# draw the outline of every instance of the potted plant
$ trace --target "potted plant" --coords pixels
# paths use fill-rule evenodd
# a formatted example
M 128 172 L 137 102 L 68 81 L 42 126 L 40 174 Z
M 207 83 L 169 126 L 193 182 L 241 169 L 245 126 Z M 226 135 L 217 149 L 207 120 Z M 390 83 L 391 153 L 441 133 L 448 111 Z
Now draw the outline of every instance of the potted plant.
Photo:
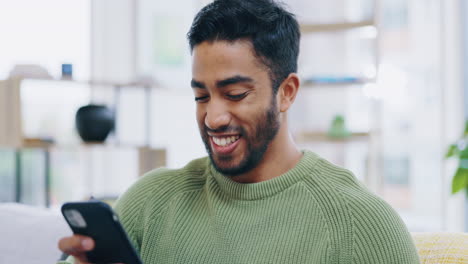
M 450 145 L 446 154 L 445 158 L 457 157 L 459 161 L 458 167 L 452 180 L 452 194 L 454 194 L 464 189 L 465 189 L 467 196 L 468 194 L 468 135 L 468 121 L 465 122 L 465 127 L 463 135 L 456 143 Z

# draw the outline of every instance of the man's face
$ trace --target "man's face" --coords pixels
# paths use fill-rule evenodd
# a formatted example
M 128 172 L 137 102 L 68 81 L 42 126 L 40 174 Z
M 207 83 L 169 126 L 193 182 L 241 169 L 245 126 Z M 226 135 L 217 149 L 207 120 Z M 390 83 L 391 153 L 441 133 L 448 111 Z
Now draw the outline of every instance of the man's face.
M 275 137 L 280 125 L 279 114 L 267 69 L 255 57 L 250 43 L 246 41 L 238 41 L 231 43 L 224 41 L 215 41 L 213 42 L 204 42 L 196 46 L 193 51 L 192 78 L 192 86 L 197 106 L 197 120 L 202 138 L 214 167 L 220 172 L 226 175 L 235 176 L 249 171 L 257 166 L 261 161 L 270 143 Z

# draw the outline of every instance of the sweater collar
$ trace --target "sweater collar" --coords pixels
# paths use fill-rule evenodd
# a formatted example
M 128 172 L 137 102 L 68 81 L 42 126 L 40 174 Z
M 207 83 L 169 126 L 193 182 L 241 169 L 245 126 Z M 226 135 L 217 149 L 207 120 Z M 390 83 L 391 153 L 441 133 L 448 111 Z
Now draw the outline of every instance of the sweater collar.
M 311 172 L 319 158 L 316 154 L 310 151 L 303 151 L 303 155 L 301 159 L 294 168 L 279 176 L 269 180 L 257 183 L 239 183 L 234 181 L 229 177 L 223 175 L 216 170 L 210 162 L 210 171 L 222 192 L 234 199 L 245 200 L 253 200 L 262 199 L 276 194 L 290 187 L 304 178 Z

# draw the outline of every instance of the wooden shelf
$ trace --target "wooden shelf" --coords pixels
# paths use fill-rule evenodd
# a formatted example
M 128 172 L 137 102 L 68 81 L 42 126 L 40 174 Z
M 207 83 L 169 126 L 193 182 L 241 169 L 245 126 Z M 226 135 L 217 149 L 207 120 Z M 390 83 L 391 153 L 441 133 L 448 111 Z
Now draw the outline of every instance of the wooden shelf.
M 85 143 L 65 145 L 66 144 L 58 144 L 48 141 L 37 139 L 24 139 L 22 145 L 17 147 L 12 147 L 6 146 L 4 147 L 0 146 L 0 149 L 10 149 L 19 155 L 22 151 L 29 150 L 37 150 L 44 151 L 46 156 L 45 163 L 46 168 L 51 168 L 50 155 L 51 151 L 63 150 L 68 151 L 92 151 L 96 149 L 100 149 L 108 151 L 123 150 L 133 150 L 137 151 L 138 157 L 138 175 L 142 175 L 147 172 L 155 168 L 166 166 L 167 162 L 167 152 L 165 148 L 161 148 L 126 144 L 102 143 Z
M 24 138 L 22 144 L 17 149 L 35 149 L 33 148 L 42 149 L 55 149 L 74 150 L 82 148 L 84 149 L 89 148 L 117 149 L 152 149 L 157 150 L 162 148 L 156 148 L 150 147 L 143 145 L 129 144 L 125 144 L 106 142 L 83 142 L 66 144 L 56 143 L 51 141 L 38 139 L 34 138 Z M 8 148 L 7 146 L 4 147 Z
M 370 26 L 374 26 L 376 25 L 374 20 L 363 20 L 365 21 L 353 22 L 343 22 L 339 23 L 321 24 L 301 24 L 301 32 L 304 33 L 312 33 L 327 32 L 342 31 L 359 28 Z
M 300 132 L 295 135 L 295 139 L 297 143 L 312 143 L 321 142 L 342 143 L 354 141 L 368 141 L 370 137 L 370 134 L 366 132 L 353 132 L 349 137 L 343 138 L 337 138 L 331 137 L 325 132 L 306 131 L 304 132 Z
M 52 178 L 54 174 L 59 173 L 52 167 L 57 165 L 60 160 L 54 159 L 55 155 L 52 152 L 58 148 L 67 150 L 78 151 L 84 150 L 93 152 L 94 148 L 87 149 L 90 146 L 103 146 L 106 151 L 108 147 L 115 147 L 115 144 L 88 144 L 72 145 L 68 146 L 55 144 L 48 141 L 35 140 L 33 139 L 24 142 L 23 146 L 15 147 L 8 147 L 14 156 L 13 166 L 15 173 L 14 179 L 16 183 L 15 190 L 15 199 L 18 203 L 22 198 L 23 187 L 21 183 L 24 173 L 28 173 L 28 171 L 23 172 L 23 162 L 31 162 L 29 158 L 24 159 L 24 151 L 31 149 L 42 151 L 43 158 L 41 158 L 43 165 L 44 199 L 46 207 L 50 206 L 52 199 L 51 195 L 52 191 Z M 143 175 L 153 169 L 166 166 L 166 159 L 167 155 L 166 150 L 161 148 L 135 147 L 137 158 L 137 175 Z M 80 155 L 74 159 L 80 167 L 90 167 L 97 158 L 93 155 L 88 155 L 85 152 L 85 155 Z M 102 157 L 108 157 L 109 153 L 98 153 Z M 93 180 L 88 177 L 88 184 Z
M 357 85 L 361 86 L 365 84 L 371 83 L 375 83 L 375 79 L 369 78 L 371 79 L 366 79 L 364 78 L 357 81 L 352 81 L 332 82 L 323 82 L 305 81 L 307 80 L 302 81 L 302 87 L 307 88 L 328 87 L 340 87 L 355 86 Z
M 120 87 L 137 87 L 156 88 L 160 88 L 162 87 L 158 85 L 153 83 L 137 82 L 116 82 L 106 81 L 86 80 L 64 79 L 57 79 L 35 78 L 21 78 L 22 81 L 27 81 L 31 80 L 33 81 L 56 82 L 67 82 L 76 84 L 80 84 L 93 86 L 97 86 L 113 88 Z

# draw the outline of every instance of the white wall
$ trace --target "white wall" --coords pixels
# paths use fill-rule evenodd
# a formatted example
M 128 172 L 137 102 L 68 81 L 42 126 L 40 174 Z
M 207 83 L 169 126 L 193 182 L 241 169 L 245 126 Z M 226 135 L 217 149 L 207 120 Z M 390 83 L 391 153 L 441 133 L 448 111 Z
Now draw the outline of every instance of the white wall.
M 79 79 L 89 78 L 90 49 L 89 45 L 90 37 L 89 27 L 90 15 L 89 10 L 91 1 L 87 0 L 76 1 L 68 0 L 17 0 L 13 1 L 0 1 L 0 35 L 1 41 L 0 48 L 0 78 L 5 80 L 14 64 L 38 64 L 43 66 L 55 77 L 61 76 L 61 63 L 72 63 L 74 67 L 74 75 Z
M 91 79 L 101 81 L 124 82 L 129 82 L 133 80 L 135 76 L 136 59 L 135 56 L 135 8 L 136 0 L 100 0 L 91 2 Z
M 206 155 L 200 138 L 195 120 L 193 95 L 190 86 L 190 54 L 185 35 L 189 28 L 196 11 L 200 7 L 200 3 L 189 0 L 163 1 L 103 0 L 93 1 L 92 10 L 93 31 L 92 44 L 92 78 L 96 80 L 103 80 L 117 82 L 129 82 L 144 76 L 150 75 L 155 79 L 157 88 L 152 90 L 152 95 L 150 100 L 151 118 L 151 146 L 164 147 L 167 151 L 167 167 L 181 167 L 194 158 Z M 120 142 L 141 145 L 145 144 L 147 121 L 145 110 L 146 99 L 143 89 L 123 89 L 119 100 L 121 106 L 117 128 L 117 135 Z M 155 58 L 158 45 L 163 45 L 166 49 L 171 45 L 178 46 L 182 60 L 176 65 L 157 63 L 161 61 Z M 112 104 L 115 99 L 111 89 L 95 89 L 93 93 L 94 101 Z M 181 22 L 175 28 L 176 32 L 158 32 L 159 27 L 158 23 L 171 23 L 175 21 Z M 169 43 L 164 43 L 155 40 L 155 34 L 167 34 Z M 157 18 L 166 18 L 161 20 Z
M 444 103 L 444 124 L 445 132 L 443 138 L 444 145 L 447 146 L 457 140 L 461 135 L 464 129 L 464 104 L 463 97 L 462 52 L 462 33 L 461 0 L 450 0 L 446 1 L 441 1 L 441 7 L 443 18 L 445 22 L 442 31 L 443 47 L 442 45 L 443 59 L 442 72 L 445 94 L 443 99 Z M 457 161 L 447 161 L 444 170 L 443 179 L 445 188 L 444 201 L 445 206 L 444 215 L 445 215 L 444 228 L 449 231 L 464 231 L 465 213 L 465 209 L 464 204 L 465 200 L 464 191 L 453 197 L 450 193 L 451 181 L 457 165 Z

